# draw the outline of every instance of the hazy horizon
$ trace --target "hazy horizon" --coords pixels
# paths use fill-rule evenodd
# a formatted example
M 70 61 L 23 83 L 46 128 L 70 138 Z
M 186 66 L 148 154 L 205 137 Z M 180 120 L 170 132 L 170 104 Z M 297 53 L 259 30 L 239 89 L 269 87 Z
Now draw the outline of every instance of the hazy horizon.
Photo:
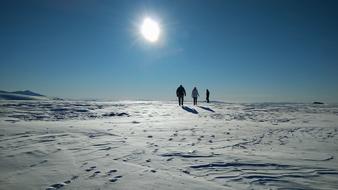
M 214 98 L 210 101 L 213 102 L 234 103 L 277 103 L 296 104 L 300 103 L 301 104 L 305 103 L 306 104 L 310 103 L 311 104 L 314 102 L 322 102 L 326 104 L 338 104 L 338 102 L 331 101 L 325 102 L 319 100 L 311 99 L 307 101 L 297 101 L 289 99 L 290 100 L 280 100 L 280 101 L 272 99 L 268 97 L 264 99 L 255 99 L 251 96 L 251 100 L 244 99 L 246 98 L 244 97 L 227 97 L 226 99 L 218 98 Z M 157 99 L 145 98 L 128 98 L 124 97 L 120 98 L 110 98 L 112 97 L 104 98 L 86 97 L 82 98 L 74 97 L 76 98 L 68 97 L 63 97 L 51 95 L 41 94 L 50 98 L 60 98 L 63 100 L 68 101 L 117 101 L 115 102 L 124 101 L 172 101 L 176 102 L 178 98 L 173 96 L 169 98 L 165 98 L 161 97 Z M 184 96 L 184 101 L 187 102 L 192 103 L 192 99 L 189 94 L 185 97 Z M 205 102 L 205 96 L 201 95 L 198 99 L 199 102 Z M 18 90 L 6 91 L 5 89 L 6 92 L 25 91 L 29 89 L 24 89 L 26 90 Z M 0 89 L 1 92 L 4 89 Z M 39 94 L 38 92 L 34 91 L 34 92 Z
M 205 99 L 205 90 L 210 89 L 210 99 L 228 102 L 308 102 L 319 101 L 331 103 L 338 103 L 338 35 L 338 2 L 329 0 L 325 1 L 304 0 L 268 1 L 264 0 L 250 1 L 132 1 L 81 1 L 77 0 L 65 1 L 19 1 L 0 1 L 0 90 L 13 91 L 26 89 L 49 96 L 64 98 L 85 99 L 133 100 L 137 99 L 158 100 L 174 100 L 176 88 L 181 84 L 186 88 L 187 94 L 186 100 L 190 101 L 191 91 L 195 85 L 198 89 L 201 101 Z M 154 43 L 146 41 L 141 35 L 140 29 L 143 18 L 151 17 L 159 23 L 161 31 L 158 41 Z

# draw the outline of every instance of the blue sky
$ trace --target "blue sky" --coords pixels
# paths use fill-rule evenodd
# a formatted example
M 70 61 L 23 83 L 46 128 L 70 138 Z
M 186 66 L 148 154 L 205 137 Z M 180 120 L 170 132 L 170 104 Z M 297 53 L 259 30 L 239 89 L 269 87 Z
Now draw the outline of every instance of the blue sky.
M 173 1 L 95 1 L 66 0 L 52 1 L 39 0 L 26 1 L 6 0 L 0 2 L 0 89 L 9 91 L 29 89 L 47 95 L 68 98 L 142 99 L 163 100 L 175 99 L 175 91 L 178 85 L 182 84 L 190 94 L 193 87 L 197 86 L 203 99 L 206 87 L 210 90 L 212 99 L 234 102 L 304 102 L 315 101 L 338 102 L 338 1 L 293 0 L 277 1 L 222 0 L 203 1 L 199 0 Z M 158 43 L 150 43 L 141 38 L 139 26 L 147 15 L 161 24 L 161 35 Z

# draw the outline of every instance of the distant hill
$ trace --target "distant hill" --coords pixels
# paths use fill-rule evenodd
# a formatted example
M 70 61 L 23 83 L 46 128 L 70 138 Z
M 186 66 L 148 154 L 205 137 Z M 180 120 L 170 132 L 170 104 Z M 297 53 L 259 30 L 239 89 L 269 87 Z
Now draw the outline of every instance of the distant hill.
M 45 97 L 45 96 L 31 91 L 27 90 L 23 91 L 16 91 L 12 92 L 12 93 L 24 95 L 33 96 L 38 96 Z
M 15 92 L 0 91 L 0 100 L 46 100 L 53 99 L 55 98 L 50 98 L 45 96 L 28 90 L 23 90 L 25 91 L 13 91 Z

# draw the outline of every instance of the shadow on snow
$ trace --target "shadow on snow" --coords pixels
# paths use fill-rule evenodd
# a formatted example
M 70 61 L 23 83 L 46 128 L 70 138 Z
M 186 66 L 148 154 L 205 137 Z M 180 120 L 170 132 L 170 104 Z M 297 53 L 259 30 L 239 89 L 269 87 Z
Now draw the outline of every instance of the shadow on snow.
M 198 113 L 195 109 L 187 107 L 188 106 L 182 106 L 182 110 L 183 109 L 188 112 L 195 114 L 199 114 Z
M 200 108 L 211 112 L 216 112 L 210 108 L 201 106 L 197 106 Z

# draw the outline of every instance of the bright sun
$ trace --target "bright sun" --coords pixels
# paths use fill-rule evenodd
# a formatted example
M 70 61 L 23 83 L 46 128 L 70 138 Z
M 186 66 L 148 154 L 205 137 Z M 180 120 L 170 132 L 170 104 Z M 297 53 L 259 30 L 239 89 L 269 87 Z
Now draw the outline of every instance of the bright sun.
M 141 33 L 145 39 L 151 42 L 155 42 L 158 41 L 160 33 L 160 28 L 158 23 L 150 18 L 145 18 L 141 26 Z

